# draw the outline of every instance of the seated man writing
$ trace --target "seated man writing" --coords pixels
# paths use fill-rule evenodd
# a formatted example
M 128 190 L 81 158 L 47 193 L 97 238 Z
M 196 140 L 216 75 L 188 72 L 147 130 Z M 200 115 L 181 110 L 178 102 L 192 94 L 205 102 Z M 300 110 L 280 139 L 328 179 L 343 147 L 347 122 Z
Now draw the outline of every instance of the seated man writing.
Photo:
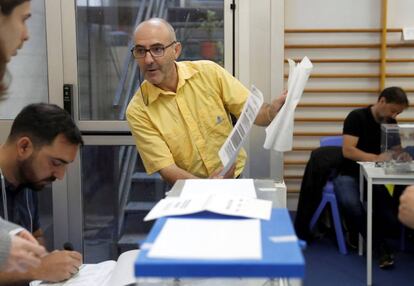
M 44 245 L 43 233 L 40 225 L 38 203 L 36 192 L 41 190 L 56 179 L 63 179 L 68 164 L 75 159 L 79 147 L 83 142 L 80 132 L 67 112 L 56 105 L 42 104 L 32 104 L 24 108 L 17 116 L 12 125 L 10 133 L 5 144 L 0 147 L 0 162 L 2 190 L 3 194 L 0 198 L 0 213 L 4 218 L 29 230 L 38 241 Z M 25 273 L 10 272 L 6 273 L 0 273 L 0 285 L 25 285 L 32 280 L 42 280 L 56 282 L 67 279 L 77 272 L 82 262 L 81 254 L 74 251 L 60 251 L 56 250 L 41 258 L 41 266 L 29 268 Z
M 334 181 L 334 190 L 340 207 L 351 233 L 355 234 L 359 233 L 366 239 L 366 211 L 360 200 L 359 183 L 359 166 L 356 161 L 362 161 L 379 162 L 387 160 L 389 155 L 388 153 L 381 153 L 381 123 L 396 124 L 395 118 L 409 106 L 409 103 L 405 92 L 400 87 L 390 87 L 383 90 L 379 96 L 377 102 L 373 105 L 363 108 L 354 110 L 345 118 L 343 129 L 343 144 L 342 151 L 345 159 L 341 167 L 340 174 Z M 391 231 L 398 226 L 396 213 L 397 207 L 393 199 L 387 190 L 384 185 L 373 185 L 373 247 L 379 255 L 379 264 L 380 268 L 388 268 L 394 264 L 394 258 L 392 253 L 383 238 Z

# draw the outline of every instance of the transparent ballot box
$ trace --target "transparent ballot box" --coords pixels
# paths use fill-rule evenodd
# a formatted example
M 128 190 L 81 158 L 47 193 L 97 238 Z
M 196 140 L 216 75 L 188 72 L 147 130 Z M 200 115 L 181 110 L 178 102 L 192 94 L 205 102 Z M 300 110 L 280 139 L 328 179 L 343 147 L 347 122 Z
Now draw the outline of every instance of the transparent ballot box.
M 389 174 L 408 173 L 414 173 L 414 124 L 381 124 L 381 151 L 384 157 L 383 168 L 384 166 L 385 173 Z

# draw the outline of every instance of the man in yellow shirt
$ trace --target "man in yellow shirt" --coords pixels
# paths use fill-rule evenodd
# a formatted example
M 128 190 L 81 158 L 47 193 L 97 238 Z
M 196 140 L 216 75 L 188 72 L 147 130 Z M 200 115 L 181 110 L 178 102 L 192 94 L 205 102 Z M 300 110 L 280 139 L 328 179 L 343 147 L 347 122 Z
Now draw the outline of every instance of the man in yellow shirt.
M 179 179 L 202 178 L 217 178 L 222 166 L 218 154 L 220 148 L 233 128 L 230 113 L 238 118 L 249 95 L 249 91 L 236 79 L 220 66 L 210 61 L 176 62 L 182 50 L 181 44 L 177 41 L 173 27 L 163 19 L 153 18 L 139 24 L 136 28 L 134 34 L 135 46 L 131 51 L 139 66 L 141 72 L 144 76 L 145 80 L 129 104 L 126 115 L 139 152 L 147 172 L 151 174 L 157 171 L 168 183 L 173 183 Z M 265 126 L 269 124 L 285 101 L 286 93 L 269 104 L 263 104 L 255 121 L 256 125 Z M 242 149 L 238 156 L 235 166 L 226 173 L 223 178 L 237 177 L 242 173 L 246 159 L 246 152 Z

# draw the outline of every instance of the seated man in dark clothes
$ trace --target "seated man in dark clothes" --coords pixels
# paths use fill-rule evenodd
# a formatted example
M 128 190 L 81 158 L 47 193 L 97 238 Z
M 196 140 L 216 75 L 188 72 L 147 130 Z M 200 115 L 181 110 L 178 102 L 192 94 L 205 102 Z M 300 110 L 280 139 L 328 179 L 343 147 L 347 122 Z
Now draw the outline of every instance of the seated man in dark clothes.
M 365 239 L 366 235 L 366 211 L 360 200 L 359 183 L 359 167 L 356 161 L 365 161 L 378 162 L 385 161 L 390 154 L 381 153 L 381 123 L 388 123 L 395 124 L 397 115 L 404 111 L 409 105 L 406 94 L 401 88 L 395 87 L 391 87 L 383 90 L 379 96 L 377 102 L 373 105 L 363 108 L 354 110 L 345 118 L 343 129 L 343 145 L 342 149 L 345 159 L 341 169 L 340 174 L 334 181 L 334 190 L 342 213 L 345 217 L 348 227 L 356 233 L 360 233 Z M 384 238 L 386 234 L 393 230 L 398 231 L 398 223 L 396 214 L 397 208 L 395 202 L 385 187 L 381 185 L 375 185 L 373 188 L 373 246 L 380 256 L 379 267 L 384 268 L 391 267 L 394 263 L 393 255 L 385 242 Z
M 26 106 L 15 118 L 6 142 L 0 146 L 0 170 L 2 190 L 2 196 L 0 196 L 0 215 L 12 222 L 20 225 L 30 231 L 40 244 L 44 245 L 43 231 L 40 224 L 37 191 L 41 191 L 44 187 L 57 179 L 62 180 L 65 174 L 67 167 L 75 158 L 79 148 L 83 141 L 80 132 L 69 114 L 61 108 L 52 104 L 39 103 Z M 82 255 L 76 251 L 56 250 L 41 258 L 40 266 L 28 268 L 28 272 L 20 273 L 14 272 L 0 273 L 0 285 L 26 285 L 33 280 L 43 280 L 51 282 L 59 282 L 67 279 L 76 274 L 82 262 Z

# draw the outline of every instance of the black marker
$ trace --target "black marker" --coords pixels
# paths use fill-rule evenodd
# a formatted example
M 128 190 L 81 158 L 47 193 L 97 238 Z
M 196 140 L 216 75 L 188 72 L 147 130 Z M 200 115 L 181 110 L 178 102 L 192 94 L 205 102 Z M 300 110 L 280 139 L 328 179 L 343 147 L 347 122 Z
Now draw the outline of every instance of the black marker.
M 72 243 L 68 242 L 65 242 L 63 245 L 63 249 L 69 251 L 74 251 L 74 249 Z

